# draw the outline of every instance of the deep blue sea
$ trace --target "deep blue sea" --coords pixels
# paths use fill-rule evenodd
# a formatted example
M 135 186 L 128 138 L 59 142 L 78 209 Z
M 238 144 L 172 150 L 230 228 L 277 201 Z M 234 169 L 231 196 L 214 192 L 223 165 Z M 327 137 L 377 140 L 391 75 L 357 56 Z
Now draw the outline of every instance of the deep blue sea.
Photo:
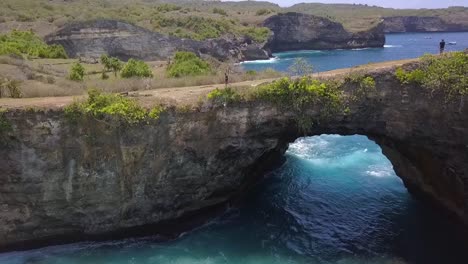
M 272 173 L 252 191 L 241 205 L 206 225 L 184 235 L 174 241 L 158 243 L 149 238 L 130 239 L 101 243 L 83 243 L 45 248 L 23 252 L 0 254 L 0 263 L 17 264 L 244 264 L 308 264 L 323 263 L 346 264 L 403 264 L 407 263 L 424 264 L 439 264 L 464 263 L 468 257 L 468 249 L 449 220 L 410 196 L 400 180 L 395 174 L 389 161 L 381 152 L 380 147 L 363 136 L 324 135 L 299 139 L 288 147 L 285 165 Z
M 274 58 L 262 61 L 252 61 L 241 63 L 246 70 L 255 70 L 260 71 L 270 68 L 278 71 L 287 72 L 290 66 L 294 63 L 295 59 L 301 57 L 307 59 L 308 62 L 313 65 L 315 72 L 332 70 L 341 68 L 345 68 L 368 63 L 413 58 L 417 58 L 427 53 L 434 54 L 439 54 L 439 43 L 442 38 L 447 42 L 456 42 L 456 45 L 446 45 L 446 51 L 458 51 L 468 48 L 468 32 L 460 33 L 413 33 L 391 34 L 386 34 L 386 43 L 384 48 L 372 48 L 348 50 L 303 51 L 285 52 L 273 54 Z
M 351 136 L 324 135 L 299 139 L 288 148 L 285 165 L 268 175 L 265 180 L 256 186 L 240 205 L 202 227 L 188 233 L 173 241 L 160 243 L 150 237 L 106 242 L 87 242 L 26 251 L 0 254 L 0 264 L 316 264 L 466 264 L 468 259 L 468 242 L 462 239 L 454 224 L 442 214 L 411 196 L 395 174 L 391 164 L 375 143 L 362 136 Z M 448 50 L 461 50 L 468 47 L 468 33 L 388 34 L 386 47 L 379 49 L 291 52 L 275 54 L 278 58 L 267 62 L 244 63 L 245 67 L 252 69 L 264 69 L 269 67 L 286 71 L 296 57 L 305 57 L 321 71 L 380 61 L 417 57 L 425 53 L 437 53 L 440 39 L 457 42 L 457 46 L 447 46 Z

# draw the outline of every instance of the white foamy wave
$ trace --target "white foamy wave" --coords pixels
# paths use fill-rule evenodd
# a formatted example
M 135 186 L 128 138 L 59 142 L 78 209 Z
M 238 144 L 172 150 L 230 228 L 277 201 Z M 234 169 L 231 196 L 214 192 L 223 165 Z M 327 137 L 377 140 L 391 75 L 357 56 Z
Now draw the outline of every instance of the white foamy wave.
M 394 172 L 393 167 L 390 165 L 385 166 L 379 165 L 371 165 L 367 171 L 366 172 L 367 175 L 375 177 L 386 177 L 393 176 Z
M 354 51 L 367 50 L 372 48 L 353 48 L 355 49 L 351 49 Z
M 395 48 L 404 47 L 402 45 L 384 45 L 384 48 Z
M 324 150 L 327 146 L 329 143 L 327 140 L 319 136 L 315 136 L 317 137 L 305 138 L 301 138 L 295 141 L 294 143 L 290 144 L 287 153 L 291 154 L 304 159 L 309 159 L 316 158 L 317 154 L 316 156 L 317 151 Z
M 279 59 L 276 57 L 272 57 L 274 58 L 271 58 L 267 60 L 259 60 L 245 61 L 239 63 L 241 64 L 263 64 L 274 63 Z

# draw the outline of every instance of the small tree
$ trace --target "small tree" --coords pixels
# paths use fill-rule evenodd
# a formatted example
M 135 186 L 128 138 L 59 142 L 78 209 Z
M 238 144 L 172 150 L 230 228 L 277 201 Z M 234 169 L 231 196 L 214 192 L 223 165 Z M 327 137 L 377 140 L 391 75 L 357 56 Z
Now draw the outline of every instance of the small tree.
M 83 66 L 79 63 L 74 63 L 71 69 L 71 71 L 69 75 L 69 79 L 75 81 L 82 81 L 84 80 L 85 70 Z
M 290 71 L 291 76 L 305 76 L 309 75 L 313 73 L 313 65 L 308 62 L 307 61 L 306 59 L 302 58 L 296 58 L 294 62 L 289 68 L 289 73 Z
M 101 56 L 101 62 L 104 66 L 105 71 L 110 71 L 114 72 L 114 74 L 117 78 L 117 74 L 123 67 L 123 62 L 121 61 L 117 58 L 113 57 L 109 57 L 109 56 L 104 54 L 104 55 Z M 105 76 L 105 74 L 102 75 Z
M 121 76 L 124 78 L 141 77 L 153 77 L 153 74 L 149 66 L 144 62 L 139 60 L 131 59 L 124 65 L 124 66 L 121 72 Z

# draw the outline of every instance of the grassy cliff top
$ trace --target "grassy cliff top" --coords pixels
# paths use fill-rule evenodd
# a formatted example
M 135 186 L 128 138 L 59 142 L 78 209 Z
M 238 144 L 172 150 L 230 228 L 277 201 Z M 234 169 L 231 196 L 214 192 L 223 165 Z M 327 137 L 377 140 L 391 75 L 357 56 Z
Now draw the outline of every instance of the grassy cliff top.
M 183 37 L 201 39 L 218 36 L 225 33 L 241 34 L 259 26 L 266 18 L 279 12 L 296 11 L 325 17 L 344 24 L 348 30 L 357 31 L 366 29 L 373 23 L 382 17 L 391 16 L 437 16 L 449 22 L 464 23 L 468 24 L 468 7 L 453 7 L 446 9 L 420 9 L 416 10 L 404 9 L 393 9 L 362 5 L 334 4 L 300 4 L 287 8 L 282 8 L 275 4 L 257 1 L 228 2 L 213 1 L 191 0 L 166 1 L 162 0 L 20 0 L 1 0 L 0 5 L 0 34 L 15 28 L 26 29 L 32 28 L 42 36 L 52 32 L 66 23 L 72 21 L 79 21 L 103 18 L 124 20 L 151 30 Z

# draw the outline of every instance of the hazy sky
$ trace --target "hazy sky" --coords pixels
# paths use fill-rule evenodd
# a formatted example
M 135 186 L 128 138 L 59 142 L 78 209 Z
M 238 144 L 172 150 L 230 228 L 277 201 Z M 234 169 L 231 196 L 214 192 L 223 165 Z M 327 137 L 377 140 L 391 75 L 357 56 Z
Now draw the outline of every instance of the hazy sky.
M 296 3 L 307 2 L 335 3 L 357 3 L 397 8 L 442 8 L 450 6 L 468 6 L 468 0 L 317 0 L 313 1 L 309 0 L 267 0 L 267 1 L 276 3 L 282 6 L 289 6 Z

